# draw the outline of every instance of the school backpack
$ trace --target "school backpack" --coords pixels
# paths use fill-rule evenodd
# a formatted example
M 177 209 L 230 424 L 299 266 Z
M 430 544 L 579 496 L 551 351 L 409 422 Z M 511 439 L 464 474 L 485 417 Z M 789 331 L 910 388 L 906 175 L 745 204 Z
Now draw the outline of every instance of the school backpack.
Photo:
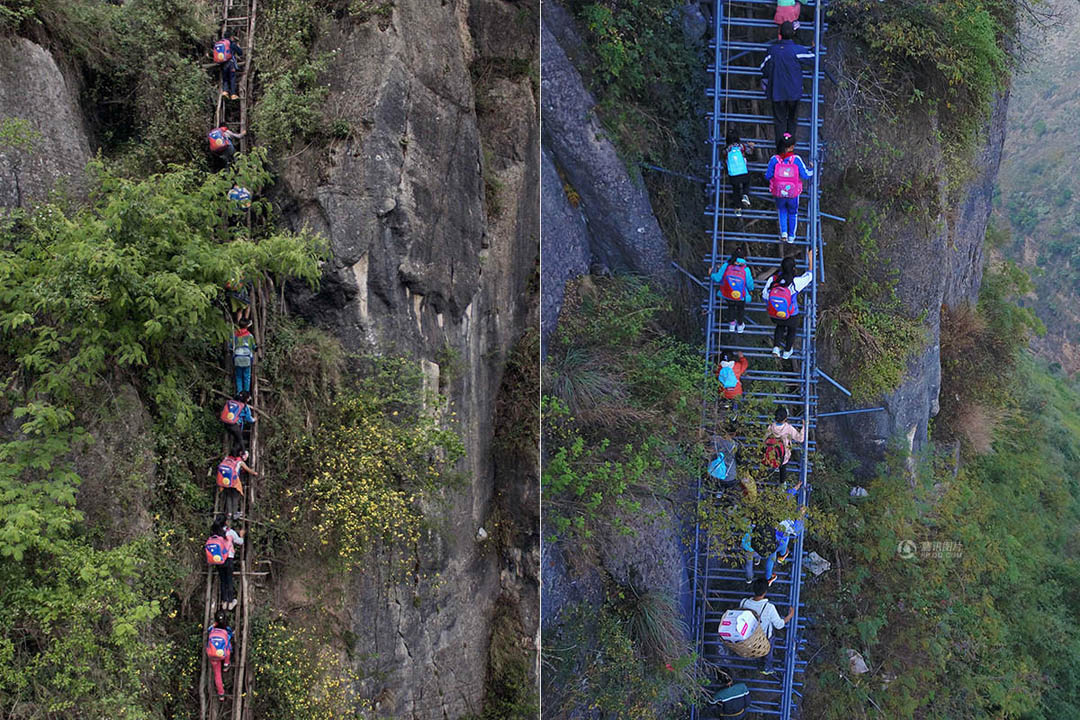
M 784 464 L 785 448 L 783 441 L 777 437 L 771 436 L 766 439 L 763 453 L 762 464 L 769 468 L 775 469 Z
M 735 465 L 734 453 L 728 453 L 720 452 L 709 464 L 708 473 L 714 478 L 723 481 L 728 481 L 729 477 L 734 469 Z
M 253 353 L 252 345 L 255 339 L 250 335 L 243 336 L 234 337 L 233 360 L 234 367 L 250 367 L 252 363 Z
M 721 280 L 721 286 L 720 291 L 722 296 L 727 299 L 737 301 L 744 301 L 746 298 L 746 267 L 733 264 L 729 264 L 725 270 Z
M 231 44 L 228 39 L 222 39 L 215 42 L 213 46 L 213 61 L 218 64 L 226 62 L 232 58 Z
M 734 368 L 721 366 L 718 371 L 717 375 L 722 389 L 733 389 L 738 385 L 739 381 L 734 372 Z
M 796 156 L 792 155 L 787 158 L 779 158 L 775 166 L 773 176 L 770 181 L 770 193 L 777 198 L 798 198 L 803 188 L 798 166 L 796 162 Z
M 211 565 L 220 565 L 224 564 L 228 557 L 228 553 L 230 542 L 226 539 L 216 535 L 212 535 L 207 540 L 204 547 L 207 562 Z
M 216 153 L 222 151 L 231 145 L 231 141 L 225 134 L 223 128 L 214 128 L 207 135 L 211 151 Z
M 740 682 L 732 685 L 717 692 L 709 703 L 719 708 L 719 718 L 741 718 L 746 716 L 750 706 L 750 694 L 747 686 Z
M 232 457 L 226 457 L 218 466 L 216 475 L 217 485 L 226 488 L 238 488 L 240 484 L 240 470 L 239 466 L 241 462 L 240 458 Z
M 220 413 L 220 420 L 226 424 L 233 425 L 238 423 L 240 415 L 244 411 L 245 404 L 234 400 L 228 400 Z
M 736 144 L 729 147 L 727 153 L 727 171 L 729 176 L 740 176 L 747 174 L 747 167 L 745 158 L 740 144 Z
M 226 629 L 214 627 L 210 630 L 207 641 L 206 648 L 206 653 L 209 658 L 218 660 L 223 659 L 231 652 L 231 642 L 228 631 Z
M 251 207 L 251 193 L 246 188 L 234 187 L 229 190 L 228 194 L 228 198 L 238 203 L 242 209 L 247 209 Z
M 769 290 L 767 306 L 767 312 L 770 317 L 781 319 L 787 319 L 795 316 L 798 312 L 798 308 L 795 294 L 790 286 L 784 286 L 774 283 Z

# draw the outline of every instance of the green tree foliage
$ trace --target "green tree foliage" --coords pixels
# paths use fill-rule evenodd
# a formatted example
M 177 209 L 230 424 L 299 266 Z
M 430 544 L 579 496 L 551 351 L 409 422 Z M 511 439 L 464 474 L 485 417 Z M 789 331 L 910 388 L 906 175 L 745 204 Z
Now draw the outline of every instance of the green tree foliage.
M 982 439 L 990 434 L 997 419 L 1011 420 L 1007 410 L 1017 399 L 1018 385 L 1007 378 L 1026 349 L 1031 336 L 1045 332 L 1045 327 L 1031 310 L 1019 306 L 1009 299 L 1032 291 L 1032 282 L 1024 271 L 1009 261 L 986 268 L 977 307 L 961 306 L 948 309 L 943 316 L 941 336 L 942 387 L 953 388 L 952 392 L 942 392 L 936 434 L 941 439 L 960 439 L 966 441 L 969 447 L 986 445 Z
M 891 718 L 949 717 L 959 719 L 1014 717 L 1045 719 L 1075 716 L 1080 709 L 1080 684 L 1074 670 L 1080 650 L 1076 596 L 1080 579 L 1069 553 L 1078 519 L 1077 487 L 1068 470 L 1080 455 L 1080 390 L 1026 358 L 1011 372 L 1016 381 L 1015 416 L 996 430 L 992 452 L 976 459 L 953 476 L 951 465 L 927 459 L 917 468 L 914 489 L 903 457 L 893 456 L 868 488 L 871 500 L 857 505 L 847 502 L 847 477 L 819 478 L 819 500 L 834 504 L 841 516 L 839 540 L 832 549 L 839 554 L 843 585 L 825 581 L 812 589 L 809 602 L 824 615 L 816 625 L 825 631 L 819 642 L 830 647 L 809 691 L 807 713 L 826 720 L 867 716 L 867 695 Z M 847 668 L 837 649 L 854 647 L 864 654 L 874 673 L 851 684 L 839 677 Z M 913 543 L 903 555 L 900 543 Z
M 7 377 L 3 401 L 19 428 L 0 445 L 0 573 L 6 589 L 1 646 L 7 672 L 0 674 L 0 694 L 31 707 L 77 719 L 124 712 L 121 717 L 141 717 L 134 700 L 150 670 L 146 662 L 156 651 L 151 643 L 138 642 L 175 577 L 170 569 L 142 562 L 151 552 L 139 543 L 99 549 L 74 504 L 80 481 L 70 457 L 75 443 L 93 441 L 75 421 L 89 389 L 115 378 L 134 379 L 153 402 L 156 413 L 178 433 L 190 424 L 196 404 L 184 398 L 182 359 L 206 354 L 229 335 L 220 300 L 222 286 L 231 279 L 281 274 L 316 282 L 322 242 L 306 234 L 270 233 L 257 244 L 238 240 L 239 229 L 227 227 L 232 206 L 225 196 L 234 175 L 212 175 L 181 167 L 137 181 L 125 179 L 100 161 L 91 166 L 91 200 L 85 207 L 70 209 L 51 202 L 6 220 L 0 241 L 0 363 Z M 241 160 L 234 177 L 257 192 L 270 180 L 258 153 Z M 117 477 L 117 493 L 133 479 Z
M 1034 316 L 1008 299 L 1030 288 L 1026 275 L 1006 264 L 986 273 L 977 309 L 955 309 L 944 318 L 942 334 L 942 411 L 933 436 L 948 439 L 964 431 L 962 408 L 978 403 L 995 411 L 1001 422 L 982 421 L 990 442 L 979 454 L 965 453 L 967 464 L 957 464 L 954 453 L 927 454 L 911 466 L 905 452 L 892 452 L 868 487 L 870 500 L 854 504 L 846 496 L 852 479 L 843 472 L 822 472 L 816 484 L 818 501 L 838 515 L 838 532 L 817 551 L 838 556 L 843 584 L 825 582 L 812 587 L 810 603 L 821 610 L 822 645 L 832 647 L 812 681 L 806 713 L 826 720 L 867 716 L 868 697 L 889 718 L 947 717 L 961 719 L 1019 717 L 1042 720 L 1075 716 L 1080 708 L 1080 680 L 1074 670 L 1080 650 L 1076 596 L 1080 580 L 1070 554 L 1080 513 L 1080 498 L 1071 468 L 1080 456 L 1080 388 L 1036 363 L 1026 348 L 1027 338 L 1040 327 Z M 852 681 L 839 648 L 856 648 L 866 657 L 873 673 Z
M 957 0 L 953 2 L 937 2 L 933 0 L 900 0 L 896 2 L 879 2 L 875 0 L 838 0 L 829 7 L 833 33 L 837 31 L 865 46 L 867 66 L 874 76 L 871 82 L 887 84 L 898 100 L 925 103 L 937 116 L 948 139 L 965 150 L 970 150 L 988 115 L 995 93 L 1005 87 L 1012 64 L 1011 50 L 1015 45 L 1018 13 L 1023 3 L 1013 0 Z

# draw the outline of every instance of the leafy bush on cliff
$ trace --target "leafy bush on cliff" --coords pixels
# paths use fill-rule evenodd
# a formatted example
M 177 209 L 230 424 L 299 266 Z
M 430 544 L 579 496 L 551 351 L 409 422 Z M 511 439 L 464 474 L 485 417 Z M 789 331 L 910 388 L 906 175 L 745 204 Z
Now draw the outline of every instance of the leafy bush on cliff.
M 93 440 L 75 421 L 82 413 L 100 413 L 100 407 L 88 407 L 89 390 L 115 381 L 133 383 L 148 401 L 155 420 L 175 438 L 199 431 L 193 416 L 201 410 L 193 380 L 199 366 L 210 363 L 229 331 L 219 299 L 226 280 L 280 273 L 313 282 L 318 278 L 321 243 L 309 235 L 271 232 L 258 244 L 235 240 L 226 222 L 232 204 L 225 197 L 232 177 L 182 167 L 133 182 L 100 162 L 93 164 L 90 203 L 79 209 L 49 203 L 6 219 L 0 253 L 0 361 L 7 378 L 2 402 L 13 429 L 0 447 L 0 571 L 7 592 L 2 612 L 0 693 L 31 711 L 58 713 L 74 719 L 103 716 L 149 717 L 141 708 L 163 698 L 169 684 L 156 685 L 156 667 L 173 651 L 169 641 L 146 642 L 156 633 L 150 626 L 178 582 L 183 566 L 172 559 L 165 541 L 151 549 L 139 541 L 103 548 L 74 503 L 81 480 L 70 456 L 76 446 Z M 236 177 L 256 191 L 269 180 L 256 153 L 239 163 Z M 117 493 L 142 478 L 116 477 Z M 205 454 L 197 461 L 205 474 Z
M 681 716 L 687 712 L 687 704 L 700 692 L 695 671 L 695 659 L 689 654 L 677 655 L 685 644 L 685 633 L 671 599 L 665 596 L 638 597 L 632 588 L 609 584 L 602 603 L 579 602 L 564 609 L 559 627 L 545 632 L 542 644 L 547 668 L 543 674 L 545 716 L 568 717 L 596 716 L 621 720 L 656 720 Z M 658 645 L 650 647 L 645 638 L 657 639 Z
M 660 313 L 670 307 L 642 281 L 631 277 L 619 277 L 609 280 L 584 278 L 568 288 L 566 303 L 549 352 L 543 402 L 543 432 L 550 459 L 543 473 L 544 503 L 550 530 L 576 547 L 589 547 L 600 528 L 628 532 L 622 513 L 636 513 L 641 507 L 635 496 L 644 492 L 668 492 L 695 479 L 702 459 L 692 440 L 697 437 L 701 403 L 701 363 L 693 348 L 671 338 L 662 325 Z
M 340 393 L 331 406 L 325 409 L 315 431 L 297 439 L 302 482 L 285 490 L 286 502 L 295 503 L 291 510 L 291 522 L 308 530 L 301 534 L 311 539 L 306 551 L 327 552 L 349 570 L 356 570 L 378 551 L 400 555 L 400 569 L 408 571 L 415 561 L 411 554 L 420 540 L 423 517 L 419 502 L 434 496 L 451 481 L 449 470 L 465 452 L 461 440 L 440 415 L 446 401 L 435 397 L 424 397 L 416 364 L 403 359 L 374 358 L 356 388 Z
M 592 87 L 599 103 L 601 117 L 614 132 L 621 150 L 632 159 L 644 158 L 654 162 L 664 161 L 672 154 L 683 155 L 702 131 L 695 107 L 703 95 L 699 60 L 682 33 L 681 3 L 675 0 L 603 0 L 594 3 L 577 0 L 569 4 L 586 29 L 585 39 L 595 58 L 592 68 Z
M 937 117 L 948 143 L 970 152 L 977 134 L 985 124 L 995 94 L 1007 85 L 1012 64 L 1019 13 L 1028 10 L 1028 3 L 1022 0 L 958 0 L 954 2 L 937 2 L 930 0 L 903 0 L 895 2 L 879 2 L 875 0 L 838 0 L 830 5 L 831 33 L 839 32 L 865 49 L 860 55 L 859 72 L 863 74 L 858 83 L 868 95 L 887 98 L 890 103 L 922 103 Z
M 986 451 L 988 442 L 978 440 L 992 435 L 997 419 L 1014 421 L 1005 410 L 1017 400 L 1018 385 L 1001 381 L 1014 373 L 1032 335 L 1045 332 L 1044 326 L 1031 310 L 1016 305 L 1010 298 L 1030 292 L 1034 286 L 1024 271 L 1009 261 L 994 267 L 986 268 L 977 307 L 962 306 L 948 309 L 942 315 L 941 342 L 942 387 L 953 389 L 942 393 L 935 435 L 940 439 L 959 439 L 967 442 L 969 448 Z
M 130 173 L 161 171 L 171 162 L 205 162 L 204 135 L 213 119 L 207 72 L 196 59 L 205 56 L 215 30 L 211 3 L 176 0 L 135 0 L 118 4 L 99 0 L 9 0 L 0 7 L 0 32 L 14 32 L 45 44 L 60 57 L 72 60 L 82 74 L 83 103 L 94 111 L 94 125 L 109 151 L 124 153 Z
M 922 347 L 926 339 L 923 317 L 909 317 L 895 290 L 899 273 L 878 263 L 878 239 L 887 237 L 886 206 L 879 209 L 858 208 L 845 227 L 842 243 L 834 243 L 831 249 L 831 266 L 844 269 L 833 273 L 824 289 L 825 308 L 819 316 L 819 343 L 829 343 L 840 366 L 830 371 L 850 388 L 854 401 L 868 401 L 895 390 L 903 379 L 911 356 Z

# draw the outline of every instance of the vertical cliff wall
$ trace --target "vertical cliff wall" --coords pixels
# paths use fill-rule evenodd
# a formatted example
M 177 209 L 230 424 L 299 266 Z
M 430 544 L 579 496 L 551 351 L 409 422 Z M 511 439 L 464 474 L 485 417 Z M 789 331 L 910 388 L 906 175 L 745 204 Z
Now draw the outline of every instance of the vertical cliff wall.
M 300 150 L 283 163 L 278 200 L 291 226 L 307 226 L 329 237 L 332 251 L 319 293 L 290 288 L 291 307 L 342 339 L 347 349 L 413 356 L 423 368 L 430 387 L 444 387 L 466 446 L 466 487 L 446 490 L 445 507 L 433 508 L 438 539 L 420 552 L 424 578 L 416 588 L 389 586 L 374 573 L 356 577 L 346 605 L 357 640 L 356 655 L 375 656 L 361 667 L 370 679 L 364 693 L 379 699 L 380 711 L 407 718 L 456 718 L 482 707 L 491 617 L 503 584 L 521 582 L 529 564 L 521 563 L 500 580 L 501 559 L 490 543 L 477 541 L 477 530 L 488 521 L 493 499 L 492 419 L 505 356 L 525 328 L 527 286 L 537 269 L 539 230 L 539 132 L 537 96 L 538 6 L 491 0 L 435 4 L 398 0 L 384 22 L 340 20 L 319 41 L 316 52 L 338 51 L 325 77 L 330 84 L 329 108 L 352 126 L 350 138 Z
M 44 200 L 58 179 L 63 178 L 67 188 L 76 194 L 80 190 L 82 171 L 90 156 L 89 142 L 78 101 L 78 87 L 61 70 L 51 52 L 25 38 L 0 38 L 0 123 L 18 121 L 25 132 L 18 133 L 28 144 L 24 147 L 16 147 L 0 141 L 0 207 L 25 207 L 34 200 Z
M 837 443 L 868 464 L 875 463 L 889 442 L 899 438 L 912 450 L 921 449 L 927 443 L 929 420 L 938 413 L 941 387 L 940 340 L 942 307 L 976 302 L 982 277 L 983 243 L 990 216 L 994 188 L 1004 142 L 1008 92 L 997 98 L 966 176 L 950 178 L 944 146 L 934 118 L 912 106 L 902 111 L 898 123 L 874 129 L 882 148 L 879 158 L 886 158 L 894 181 L 907 183 L 901 200 L 885 207 L 880 196 L 898 191 L 896 187 L 879 189 L 859 163 L 867 163 L 850 139 L 857 136 L 833 92 L 824 121 L 831 147 L 826 162 L 824 210 L 856 221 L 864 212 L 878 215 L 871 241 L 875 246 L 872 274 L 887 286 L 895 282 L 895 293 L 908 317 L 923 317 L 926 341 L 910 357 L 900 386 L 873 404 L 884 406 L 886 411 L 823 420 L 821 431 L 836 438 Z M 822 382 L 823 411 L 850 408 L 853 402 Z M 843 227 L 826 220 L 826 241 L 851 244 L 854 221 Z M 828 373 L 841 364 L 835 349 L 819 342 L 819 363 Z M 825 249 L 828 274 L 837 277 L 851 270 L 835 262 L 837 250 Z M 835 56 L 841 64 L 845 62 L 843 41 L 836 41 Z

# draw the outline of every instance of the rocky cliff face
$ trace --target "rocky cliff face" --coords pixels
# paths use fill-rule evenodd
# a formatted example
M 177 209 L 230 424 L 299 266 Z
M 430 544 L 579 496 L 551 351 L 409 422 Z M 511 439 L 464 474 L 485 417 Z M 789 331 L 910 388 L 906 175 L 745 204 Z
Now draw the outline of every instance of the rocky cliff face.
M 0 138 L 0 207 L 27 207 L 32 201 L 45 199 L 57 180 L 63 178 L 68 190 L 77 194 L 82 187 L 81 178 L 83 169 L 90 157 L 89 143 L 78 101 L 78 88 L 61 70 L 53 56 L 44 48 L 24 38 L 0 38 L 0 123 L 13 119 L 24 121 L 28 134 L 29 147 L 13 147 Z
M 912 181 L 911 201 L 883 214 L 874 238 L 881 275 L 894 274 L 897 295 L 911 316 L 925 315 L 926 343 L 910 359 L 901 385 L 879 402 L 886 411 L 830 419 L 822 423 L 822 432 L 836 435 L 840 444 L 869 465 L 877 462 L 888 443 L 899 437 L 910 451 L 926 446 L 929 420 L 938 413 L 941 386 L 940 337 L 942 308 L 976 301 L 982 277 L 983 245 L 1004 140 L 1008 93 L 998 98 L 984 133 L 984 140 L 973 161 L 971 176 L 949 185 L 942 146 L 933 120 L 915 110 L 893 127 L 875 129 L 887 147 L 903 148 L 903 155 L 892 160 L 895 175 Z M 842 186 L 841 196 L 825 194 L 823 210 L 853 217 L 861 210 L 882 211 L 874 188 L 858 184 L 859 171 L 842 148 L 826 160 L 826 189 Z M 851 401 L 823 382 L 821 411 L 852 408 Z M 846 124 L 833 103 L 829 103 L 824 125 L 835 139 Z M 838 361 L 824 344 L 819 344 L 819 364 L 828 372 Z M 826 220 L 826 242 L 841 230 Z M 844 273 L 844 267 L 828 266 L 830 273 Z M 838 43 L 838 54 L 842 63 L 843 47 Z M 839 199 L 842 206 L 828 204 Z
M 315 50 L 339 50 L 327 75 L 332 109 L 351 123 L 353 135 L 328 147 L 309 148 L 284 163 L 279 201 L 293 227 L 308 226 L 330 238 L 332 253 L 317 295 L 296 287 L 290 290 L 291 307 L 341 338 L 349 350 L 403 353 L 418 359 L 430 387 L 441 387 L 450 395 L 467 454 L 463 468 L 469 480 L 464 490 L 447 490 L 446 509 L 439 508 L 439 537 L 421 553 L 428 578 L 417 588 L 386 587 L 376 576 L 357 577 L 347 602 L 359 655 L 376 656 L 361 669 L 371 678 L 365 693 L 378 698 L 381 712 L 407 718 L 456 718 L 482 707 L 491 616 L 503 585 L 519 583 L 530 564 L 520 563 L 500 580 L 500 557 L 475 536 L 488 519 L 493 500 L 492 417 L 505 356 L 526 325 L 526 289 L 537 268 L 539 229 L 539 133 L 536 76 L 538 5 L 492 0 L 435 4 L 398 0 L 387 22 L 338 22 Z
M 584 51 L 572 19 L 564 8 L 551 2 L 544 10 L 542 34 L 543 142 L 545 155 L 544 206 L 544 295 L 541 322 L 545 338 L 555 326 L 566 280 L 582 273 L 592 257 L 609 269 L 644 274 L 666 285 L 673 282 L 668 245 L 655 218 L 647 191 L 639 178 L 633 177 L 595 115 L 596 101 L 586 88 L 571 59 L 579 59 Z

